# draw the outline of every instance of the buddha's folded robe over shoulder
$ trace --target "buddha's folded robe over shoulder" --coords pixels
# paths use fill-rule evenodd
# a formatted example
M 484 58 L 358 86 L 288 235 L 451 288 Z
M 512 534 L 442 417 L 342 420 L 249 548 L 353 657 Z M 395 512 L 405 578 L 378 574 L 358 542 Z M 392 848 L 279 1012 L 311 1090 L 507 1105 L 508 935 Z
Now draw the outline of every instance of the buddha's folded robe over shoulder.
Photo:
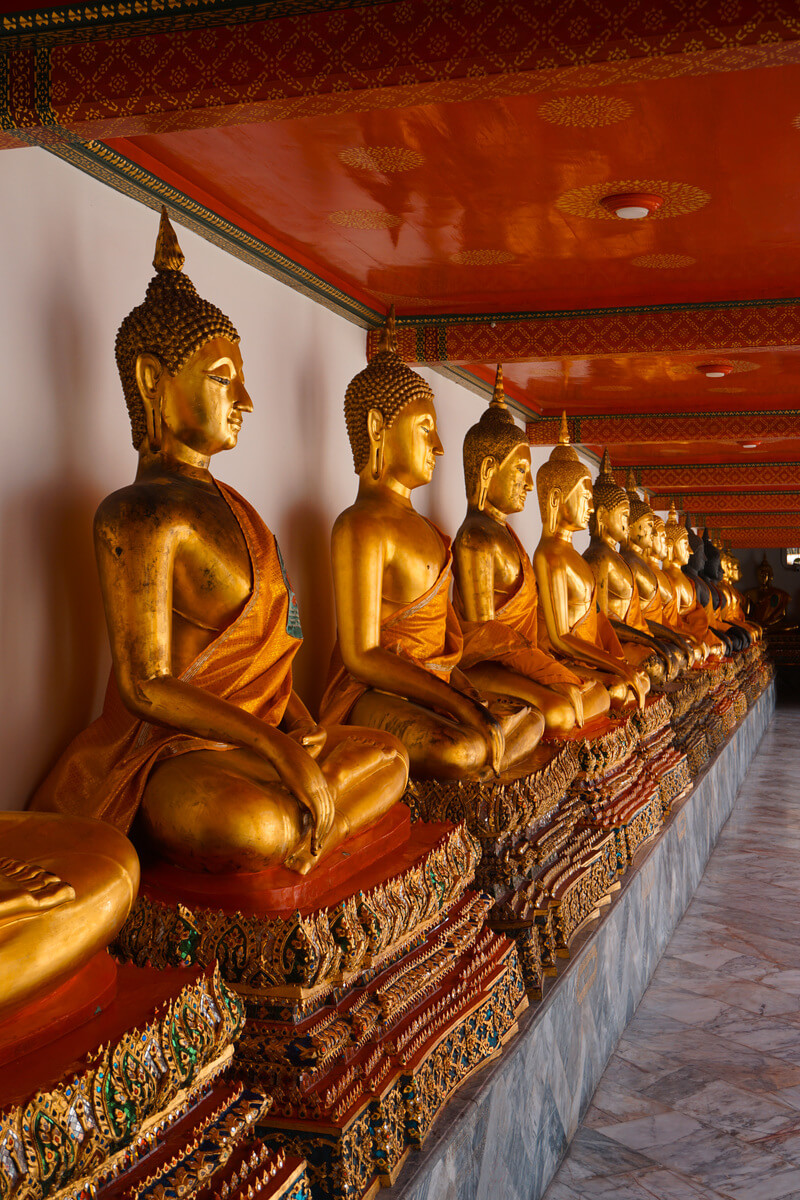
M 563 685 L 581 686 L 582 680 L 565 665 L 539 648 L 538 594 L 534 571 L 529 558 L 513 528 L 505 526 L 518 547 L 522 576 L 519 587 L 496 612 L 495 618 L 485 622 L 468 621 L 464 616 L 458 591 L 455 598 L 455 606 L 464 640 L 461 667 L 466 670 L 482 662 L 497 662 L 534 680 L 544 686 Z
M 397 609 L 381 621 L 380 647 L 407 658 L 445 682 L 449 682 L 453 669 L 461 664 L 463 639 L 457 616 L 450 598 L 450 591 L 453 574 L 453 560 L 450 539 L 429 521 L 441 538 L 446 551 L 446 561 L 438 577 L 429 589 L 412 602 Z M 325 724 L 338 724 L 346 722 L 354 705 L 367 689 L 367 685 L 353 676 L 343 664 L 338 638 L 332 656 L 328 680 L 321 706 L 320 720 Z
M 244 535 L 252 565 L 253 591 L 239 617 L 218 635 L 181 675 L 181 680 L 189 681 L 273 726 L 280 723 L 292 689 L 292 662 L 302 640 L 296 602 L 287 578 L 278 542 L 252 507 L 231 488 L 216 483 Z M 151 770 L 163 758 L 201 749 L 226 750 L 229 744 L 198 738 L 135 718 L 123 704 L 112 671 L 101 716 L 74 739 L 35 796 L 32 808 L 100 818 L 127 832 L 133 821 Z

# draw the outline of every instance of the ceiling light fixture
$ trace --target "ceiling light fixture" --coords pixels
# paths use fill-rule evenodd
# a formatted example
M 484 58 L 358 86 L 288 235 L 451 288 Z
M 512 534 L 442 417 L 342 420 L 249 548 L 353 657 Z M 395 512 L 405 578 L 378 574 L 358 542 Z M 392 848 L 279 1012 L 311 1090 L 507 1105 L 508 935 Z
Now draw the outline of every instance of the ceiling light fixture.
M 742 443 L 742 448 L 746 450 L 757 449 L 761 442 L 753 442 L 751 443 Z
M 728 375 L 733 369 L 731 363 L 719 362 L 712 362 L 708 363 L 697 365 L 697 371 L 709 378 L 722 378 Z
M 608 211 L 620 219 L 629 220 L 643 219 L 650 216 L 660 208 L 663 202 L 663 198 L 653 193 L 633 192 L 612 195 L 602 198 L 599 203 Z

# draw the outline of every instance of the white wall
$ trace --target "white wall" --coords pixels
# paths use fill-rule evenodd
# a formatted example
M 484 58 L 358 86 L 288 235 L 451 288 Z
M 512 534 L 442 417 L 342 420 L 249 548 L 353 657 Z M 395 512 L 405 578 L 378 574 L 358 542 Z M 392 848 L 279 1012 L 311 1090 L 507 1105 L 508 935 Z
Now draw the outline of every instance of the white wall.
M 2 153 L 0 196 L 3 285 L 0 289 L 0 337 L 3 360 L 3 435 L 0 447 L 0 550 L 3 566 L 0 590 L 0 761 L 3 765 L 0 808 L 20 808 L 64 746 L 98 712 L 110 664 L 91 540 L 92 515 L 101 497 L 133 478 L 137 466 L 113 354 L 115 331 L 126 313 L 143 298 L 150 276 L 158 215 L 39 150 L 19 149 Z M 278 535 L 298 595 L 306 640 L 296 662 L 297 688 L 314 708 L 323 688 L 335 628 L 329 564 L 329 531 L 335 516 L 354 498 L 356 483 L 342 415 L 342 398 L 349 379 L 364 366 L 365 332 L 178 226 L 188 274 L 200 292 L 228 313 L 240 331 L 248 386 L 255 403 L 236 450 L 217 459 L 214 471 L 248 498 Z M 415 497 L 420 509 L 453 535 L 465 513 L 461 452 L 463 434 L 482 412 L 482 399 L 433 371 L 423 371 L 435 390 L 445 455 L 426 494 Z M 540 535 L 535 493 L 516 525 L 531 552 Z M 548 451 L 534 449 L 534 471 Z

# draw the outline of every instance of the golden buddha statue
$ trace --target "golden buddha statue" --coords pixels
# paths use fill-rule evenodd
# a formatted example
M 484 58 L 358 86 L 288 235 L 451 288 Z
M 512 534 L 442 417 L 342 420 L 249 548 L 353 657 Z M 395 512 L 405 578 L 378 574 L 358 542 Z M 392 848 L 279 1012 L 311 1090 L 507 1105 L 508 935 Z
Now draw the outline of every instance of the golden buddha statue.
M 652 550 L 652 540 L 655 514 L 647 501 L 640 496 L 636 483 L 634 472 L 630 468 L 626 485 L 630 508 L 627 536 L 620 548 L 621 554 L 630 568 L 639 592 L 642 617 L 650 631 L 657 639 L 662 651 L 668 656 L 671 666 L 668 678 L 675 678 L 679 670 L 688 666 L 690 654 L 685 644 L 663 621 L 663 608 L 657 575 L 647 559 Z
M 394 732 L 403 741 L 409 753 L 412 777 L 485 779 L 495 772 L 508 779 L 528 774 L 545 722 L 538 710 L 508 698 L 483 700 L 459 668 L 463 638 L 449 595 L 452 570 L 450 539 L 412 507 L 412 491 L 430 482 L 442 445 L 437 431 L 433 392 L 423 378 L 403 363 L 395 349 L 394 320 L 390 312 L 378 352 L 348 386 L 345 399 L 345 418 L 359 484 L 356 502 L 338 517 L 332 534 L 332 562 L 339 633 L 321 711 L 323 720 L 348 721 Z
M 0 812 L 0 1022 L 30 1003 L 39 999 L 76 975 L 94 956 L 104 949 L 123 925 L 136 895 L 139 882 L 139 862 L 132 845 L 124 836 L 101 822 L 51 814 Z
M 504 401 L 502 369 L 498 364 L 494 392 L 490 405 L 465 436 L 463 454 L 468 510 L 454 540 L 455 607 L 465 641 L 460 666 L 475 687 L 484 692 L 511 695 L 536 706 L 543 714 L 548 733 L 563 734 L 607 712 L 611 701 L 607 691 L 598 680 L 581 678 L 579 673 L 538 648 L 538 596 L 532 562 L 506 518 L 522 510 L 533 487 L 530 448 L 525 434 L 516 424 Z
M 734 572 L 733 557 L 717 535 L 713 542 L 720 554 L 720 575 L 716 585 L 723 598 L 722 618 L 725 623 L 735 625 L 747 631 L 752 642 L 757 642 L 761 639 L 762 631 L 760 626 L 752 621 L 748 621 L 745 615 L 743 599 L 734 585 Z
M 559 439 L 548 460 L 537 472 L 536 485 L 544 531 L 532 559 L 540 598 L 540 646 L 569 663 L 585 664 L 609 690 L 613 706 L 619 709 L 633 699 L 643 708 L 650 685 L 646 672 L 628 662 L 613 628 L 598 603 L 598 585 L 593 570 L 572 546 L 573 533 L 587 528 L 593 508 L 593 496 L 589 471 L 570 444 L 567 423 L 564 414 Z
M 642 615 L 637 582 L 630 567 L 617 548 L 618 543 L 625 545 L 628 537 L 630 502 L 628 493 L 615 482 L 609 452 L 606 448 L 593 489 L 593 511 L 589 520 L 590 544 L 583 556 L 591 568 L 597 582 L 599 605 L 612 624 L 626 659 L 634 668 L 646 671 L 653 685 L 662 686 L 670 674 L 670 662 L 656 641 Z
M 695 665 L 703 660 L 705 656 L 702 644 L 685 629 L 681 628 L 677 590 L 673 581 L 661 565 L 668 560 L 668 551 L 665 522 L 659 514 L 654 512 L 651 546 L 646 559 L 657 579 L 662 605 L 662 623 L 679 635 L 687 656 L 687 665 Z
M 281 863 L 303 874 L 350 834 L 375 822 L 402 795 L 408 777 L 405 750 L 389 733 L 330 728 L 316 724 L 292 687 L 291 664 L 302 638 L 296 603 L 275 537 L 241 496 L 212 477 L 208 465 L 213 454 L 235 447 L 244 417 L 254 407 L 245 386 L 239 335 L 227 317 L 198 295 L 182 270 L 184 258 L 164 208 L 154 258 L 155 273 L 143 303 L 128 315 L 117 334 L 116 355 L 139 461 L 135 482 L 103 500 L 95 517 L 95 544 L 114 667 L 101 718 L 76 738 L 34 798 L 34 807 L 100 817 L 126 831 L 133 823 L 158 856 L 194 871 L 252 872 Z
M 691 554 L 688 529 L 678 521 L 677 510 L 672 502 L 665 527 L 667 557 L 662 563 L 664 571 L 674 586 L 677 600 L 679 627 L 680 631 L 702 645 L 705 659 L 724 657 L 726 647 L 710 628 L 707 613 L 697 594 L 694 582 L 682 569 L 689 561 Z
M 790 594 L 774 585 L 774 572 L 765 554 L 757 569 L 758 587 L 747 589 L 744 593 L 744 598 L 747 604 L 747 616 L 754 621 L 766 631 L 774 632 L 791 630 L 796 627 L 789 622 L 787 614 L 791 601 Z

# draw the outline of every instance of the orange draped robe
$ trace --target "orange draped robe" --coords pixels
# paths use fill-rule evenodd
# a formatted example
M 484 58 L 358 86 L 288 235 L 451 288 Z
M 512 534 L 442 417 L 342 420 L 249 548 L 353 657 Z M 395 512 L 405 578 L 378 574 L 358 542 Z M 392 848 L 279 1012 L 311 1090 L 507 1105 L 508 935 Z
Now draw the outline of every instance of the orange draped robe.
M 445 564 L 433 585 L 418 598 L 392 613 L 381 622 L 380 637 L 381 648 L 406 658 L 448 683 L 454 668 L 460 664 L 463 640 L 457 616 L 450 599 L 453 560 L 450 540 L 433 523 L 429 522 L 442 539 L 446 552 Z M 332 654 L 327 684 L 321 704 L 320 719 L 323 724 L 345 724 L 355 703 L 368 689 L 368 685 L 355 678 L 343 664 L 338 638 Z
M 617 658 L 625 660 L 625 654 L 613 627 L 606 616 L 599 608 L 597 602 L 597 583 L 595 579 L 594 586 L 586 613 L 568 632 L 573 635 Z M 553 647 L 550 641 L 543 614 L 540 609 L 538 620 L 538 636 L 539 646 L 551 654 L 560 658 L 559 652 Z M 587 660 L 587 665 L 597 672 L 597 667 Z
M 185 670 L 180 678 L 239 707 L 273 726 L 282 720 L 292 689 L 292 661 L 302 641 L 295 597 L 287 577 L 277 541 L 253 508 L 228 486 L 217 483 L 243 533 L 251 560 L 253 590 L 241 613 Z M 228 744 L 207 740 L 146 722 L 130 713 L 121 701 L 112 670 L 101 716 L 73 740 L 33 798 L 31 808 L 103 819 L 127 833 L 136 814 L 150 773 L 160 759 L 200 749 L 228 750 Z
M 529 678 L 544 686 L 565 685 L 582 686 L 582 680 L 564 665 L 538 648 L 538 592 L 532 563 L 515 532 L 507 527 L 518 548 L 522 572 L 522 577 L 517 589 L 496 612 L 494 619 L 482 623 L 469 621 L 464 617 L 460 597 L 456 591 L 455 606 L 464 640 L 462 657 L 459 666 L 466 670 L 480 662 L 494 662 Z

